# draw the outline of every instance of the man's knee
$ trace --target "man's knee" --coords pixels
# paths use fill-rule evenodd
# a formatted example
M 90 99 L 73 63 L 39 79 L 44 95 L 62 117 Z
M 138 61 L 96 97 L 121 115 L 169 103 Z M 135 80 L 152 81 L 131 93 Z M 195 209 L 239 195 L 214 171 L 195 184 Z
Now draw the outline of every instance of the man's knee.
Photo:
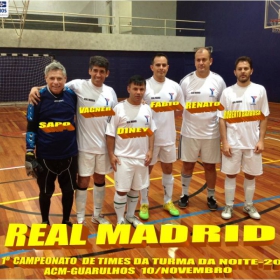
M 89 185 L 90 177 L 84 177 L 78 176 L 78 188 L 81 189 L 87 189 Z
M 103 174 L 94 173 L 94 183 L 97 184 L 101 184 L 105 183 L 105 175 Z
M 203 164 L 205 171 L 212 172 L 216 172 L 216 165 L 215 164 L 203 163 Z

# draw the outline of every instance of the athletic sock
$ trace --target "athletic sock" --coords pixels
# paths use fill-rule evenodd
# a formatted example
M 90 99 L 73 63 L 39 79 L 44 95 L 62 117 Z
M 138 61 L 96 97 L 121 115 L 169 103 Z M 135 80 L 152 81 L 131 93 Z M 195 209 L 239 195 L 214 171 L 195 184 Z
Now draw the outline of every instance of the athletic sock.
M 162 184 L 164 188 L 164 203 L 166 203 L 172 200 L 173 188 L 174 179 L 172 175 L 173 174 L 164 174 L 163 172 L 162 177 Z
M 52 194 L 48 194 L 41 192 L 40 191 L 39 198 L 39 202 L 42 219 L 42 223 L 43 222 L 49 221 L 49 213 L 51 201 Z
M 187 175 L 182 173 L 181 175 L 182 191 L 182 196 L 187 195 L 189 195 L 189 187 L 192 177 L 192 175 Z
M 244 179 L 244 184 L 245 200 L 245 205 L 253 205 L 253 198 L 255 191 L 255 177 L 253 180 L 249 180 L 245 178 Z
M 93 193 L 93 197 L 94 213 L 93 213 L 95 217 L 99 216 L 101 213 L 104 200 L 105 194 L 105 181 L 103 184 L 99 184 L 95 183 L 94 186 Z
M 236 178 L 230 178 L 227 176 L 226 175 L 225 182 L 225 197 L 226 205 L 233 206 L 234 202 L 235 193 L 236 185 Z
M 146 188 L 145 188 L 140 191 L 141 195 L 141 205 L 144 204 L 149 204 L 148 197 L 149 187 L 148 187 Z
M 76 190 L 75 195 L 76 209 L 77 217 L 77 221 L 78 223 L 82 223 L 85 219 L 85 210 L 87 198 L 87 188 L 83 189 L 78 187 Z
M 138 201 L 139 195 L 139 191 L 131 190 L 127 193 L 127 217 L 133 217 L 135 213 L 136 208 Z
M 117 219 L 118 223 L 122 223 L 120 222 L 124 221 L 124 215 L 125 209 L 127 202 L 127 195 L 121 196 L 116 192 L 115 191 L 114 200 L 114 208 L 117 215 Z
M 215 189 L 211 189 L 207 188 L 207 197 L 213 197 L 214 199 L 215 195 Z
M 63 215 L 63 221 L 68 221 L 70 220 L 70 216 L 73 204 L 74 196 L 74 191 L 72 190 L 70 191 L 65 192 L 63 193 L 62 191 L 62 197 Z

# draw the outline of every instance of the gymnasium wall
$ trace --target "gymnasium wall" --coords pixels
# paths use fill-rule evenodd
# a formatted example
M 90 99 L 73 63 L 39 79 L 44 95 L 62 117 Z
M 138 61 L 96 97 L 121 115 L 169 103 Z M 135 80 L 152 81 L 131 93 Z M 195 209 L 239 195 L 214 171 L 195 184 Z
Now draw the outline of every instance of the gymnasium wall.
M 78 50 L 45 49 L 20 48 L 0 48 L 0 53 L 11 53 L 15 52 L 28 53 L 35 53 L 42 54 L 46 53 L 54 55 L 56 60 L 60 61 L 66 68 L 69 81 L 73 79 L 89 79 L 88 68 L 89 57 L 95 55 L 101 55 L 107 57 L 110 63 L 110 74 L 105 83 L 114 88 L 119 98 L 127 97 L 127 92 L 126 88 L 129 77 L 135 74 L 139 74 L 148 79 L 152 74 L 150 67 L 151 59 L 156 52 L 132 51 L 128 52 L 122 51 Z M 168 57 L 170 66 L 168 74 L 168 77 L 178 82 L 185 74 L 194 70 L 193 59 L 193 53 L 173 52 L 164 52 Z M 21 93 L 27 98 L 28 92 Z
M 280 46 L 280 34 L 272 33 L 271 29 L 264 29 L 264 19 L 265 1 L 177 1 L 177 19 L 190 19 L 201 18 L 206 20 L 206 46 L 213 46 L 214 50 L 213 55 L 214 60 L 211 69 L 221 75 L 225 80 L 227 85 L 231 85 L 237 82 L 233 73 L 235 59 L 243 55 L 250 56 L 253 60 L 253 64 L 254 72 L 252 76 L 252 81 L 264 85 L 268 94 L 268 98 L 270 102 L 280 102 L 280 54 L 279 50 Z

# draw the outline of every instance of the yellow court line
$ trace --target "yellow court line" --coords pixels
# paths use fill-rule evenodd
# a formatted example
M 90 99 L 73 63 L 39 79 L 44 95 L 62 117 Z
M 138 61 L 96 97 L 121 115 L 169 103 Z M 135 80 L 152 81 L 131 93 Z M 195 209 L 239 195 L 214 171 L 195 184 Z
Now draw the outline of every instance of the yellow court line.
M 262 157 L 264 159 L 270 161 L 268 162 L 274 161 L 268 158 Z
M 27 201 L 38 199 L 40 197 L 30 197 L 32 198 L 28 198 L 17 200 L 9 201 L 5 202 L 1 202 L 0 205 L 6 205 L 14 203 L 22 202 Z M 106 178 L 113 183 L 110 185 L 106 185 L 106 187 L 113 187 L 114 185 L 114 180 L 108 176 L 108 178 L 106 174 Z M 273 163 L 280 162 L 280 160 L 270 160 L 267 162 L 263 162 L 263 164 L 269 163 Z M 162 177 L 158 177 L 154 178 L 150 178 L 150 181 L 153 181 L 162 179 Z M 193 174 L 200 174 L 204 173 L 204 170 L 202 171 L 193 172 Z M 52 195 L 54 196 L 58 196 L 62 194 L 63 193 L 56 193 Z M 174 177 L 178 177 L 182 175 L 180 174 L 175 174 Z M 88 190 L 92 190 L 94 188 L 88 188 Z M 218 171 L 221 169 L 215 169 Z
M 37 197 L 26 198 L 24 199 L 9 201 L 5 202 L 1 202 L 0 205 L 5 205 L 15 203 L 27 201 L 38 199 L 39 199 L 38 195 Z M 60 193 L 56 193 L 52 195 L 54 196 L 58 196 L 62 195 L 61 191 Z M 111 185 L 106 185 L 106 187 L 112 187 L 115 185 L 113 184 Z M 86 190 L 91 190 L 94 188 L 89 188 Z
M 115 184 L 114 178 L 113 180 L 109 175 L 105 175 L 106 179 L 112 183 L 113 184 Z

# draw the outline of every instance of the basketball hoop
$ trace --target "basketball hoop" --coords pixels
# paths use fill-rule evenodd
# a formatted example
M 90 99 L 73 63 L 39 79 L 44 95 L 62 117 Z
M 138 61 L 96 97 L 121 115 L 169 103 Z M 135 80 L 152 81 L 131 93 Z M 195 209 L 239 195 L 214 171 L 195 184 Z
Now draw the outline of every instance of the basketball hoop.
M 272 27 L 272 32 L 275 33 L 280 33 L 280 19 L 272 19 L 271 18 L 270 23 Z

